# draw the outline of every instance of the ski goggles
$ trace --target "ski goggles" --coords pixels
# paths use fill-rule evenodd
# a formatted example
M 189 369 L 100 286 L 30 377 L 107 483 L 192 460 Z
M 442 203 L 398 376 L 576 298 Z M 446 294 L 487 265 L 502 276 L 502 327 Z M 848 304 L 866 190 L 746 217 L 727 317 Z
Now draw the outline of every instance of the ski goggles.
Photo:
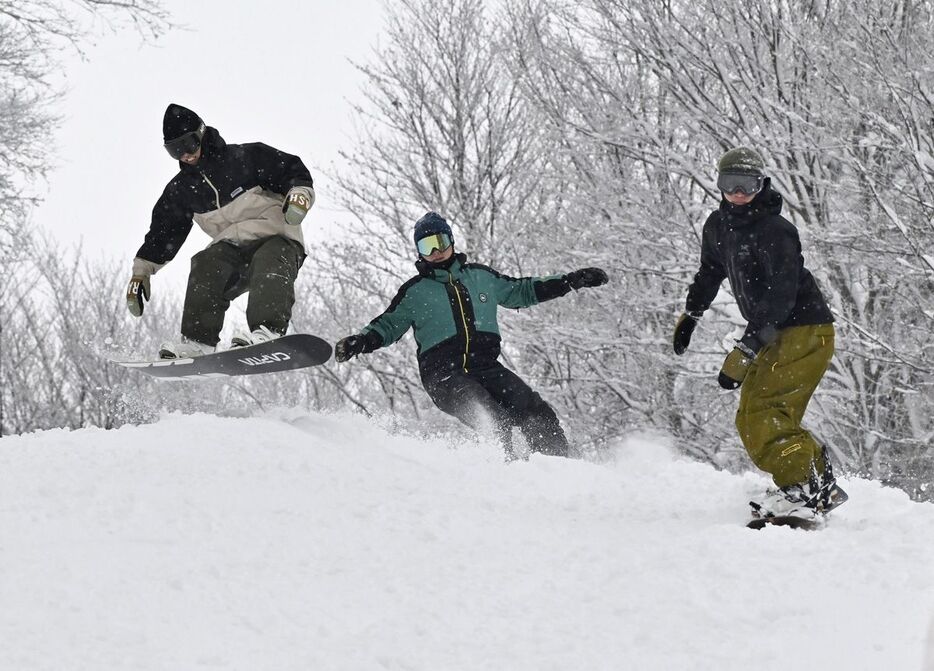
M 762 175 L 742 174 L 736 173 L 720 173 L 718 178 L 717 185 L 720 191 L 727 194 L 732 194 L 741 193 L 745 195 L 753 195 L 757 193 L 762 189 L 765 177 Z
M 169 155 L 175 160 L 179 160 L 186 154 L 193 154 L 200 148 L 205 128 L 203 124 L 198 130 L 188 132 L 179 137 L 165 143 L 164 146 Z
M 446 251 L 453 243 L 451 236 L 447 233 L 442 232 L 423 237 L 416 242 L 418 252 L 421 256 L 428 257 L 435 251 Z

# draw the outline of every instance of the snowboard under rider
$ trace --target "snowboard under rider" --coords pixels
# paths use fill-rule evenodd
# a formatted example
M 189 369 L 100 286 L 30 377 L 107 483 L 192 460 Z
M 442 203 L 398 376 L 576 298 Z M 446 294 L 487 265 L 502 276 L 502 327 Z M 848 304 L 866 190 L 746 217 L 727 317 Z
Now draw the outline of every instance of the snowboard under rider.
M 338 363 L 395 343 L 412 327 L 418 348 L 418 360 L 422 384 L 438 409 L 481 431 L 491 422 L 508 455 L 512 456 L 511 433 L 514 426 L 520 429 L 532 451 L 549 455 L 568 456 L 568 442 L 554 410 L 518 376 L 498 362 L 501 340 L 497 320 L 497 307 L 524 308 L 565 295 L 572 290 L 603 285 L 609 280 L 604 270 L 588 268 L 557 276 L 515 278 L 506 276 L 486 266 L 468 262 L 465 254 L 455 253 L 453 233 L 446 219 L 431 211 L 416 222 L 414 233 L 417 275 L 402 285 L 386 310 L 357 333 L 339 340 L 334 351 Z
M 724 389 L 742 388 L 735 423 L 743 443 L 754 464 L 771 475 L 777 488 L 766 493 L 763 500 L 750 502 L 755 517 L 770 517 L 784 515 L 813 516 L 827 512 L 848 498 L 835 482 L 828 452 L 801 424 L 807 405 L 828 367 L 834 351 L 834 318 L 812 274 L 805 268 L 797 229 L 781 215 L 783 200 L 764 172 L 764 160 L 753 148 L 738 147 L 725 152 L 718 162 L 718 187 L 722 194 L 720 206 L 708 216 L 703 228 L 700 267 L 688 290 L 685 311 L 677 321 L 673 339 L 674 352 L 684 354 L 698 321 L 714 300 L 722 281 L 727 278 L 747 327 L 725 360 L 717 380 Z
M 171 179 L 153 209 L 150 229 L 136 255 L 126 295 L 128 310 L 136 317 L 142 316 L 145 302 L 150 299 L 150 277 L 175 257 L 190 232 L 194 220 L 211 238 L 210 244 L 192 257 L 181 326 L 181 341 L 162 344 L 160 358 L 186 358 L 214 352 L 230 301 L 248 291 L 247 319 L 249 332 L 234 335 L 233 345 L 248 345 L 273 339 L 286 334 L 294 301 L 294 282 L 306 255 L 300 224 L 316 199 L 311 175 L 301 159 L 261 143 L 227 144 L 214 127 L 207 127 L 195 112 L 176 104 L 169 104 L 163 119 L 164 146 L 170 156 L 179 162 L 179 172 Z

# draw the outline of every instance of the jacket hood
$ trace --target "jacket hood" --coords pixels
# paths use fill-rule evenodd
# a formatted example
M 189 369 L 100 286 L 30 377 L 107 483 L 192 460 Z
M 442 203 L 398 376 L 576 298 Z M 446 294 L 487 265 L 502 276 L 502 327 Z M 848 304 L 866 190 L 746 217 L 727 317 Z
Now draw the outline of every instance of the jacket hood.
M 783 207 L 783 199 L 780 193 L 771 188 L 771 178 L 766 178 L 761 191 L 751 202 L 745 205 L 735 205 L 722 198 L 718 209 L 724 222 L 732 226 L 741 226 L 749 224 L 768 216 L 780 215 Z

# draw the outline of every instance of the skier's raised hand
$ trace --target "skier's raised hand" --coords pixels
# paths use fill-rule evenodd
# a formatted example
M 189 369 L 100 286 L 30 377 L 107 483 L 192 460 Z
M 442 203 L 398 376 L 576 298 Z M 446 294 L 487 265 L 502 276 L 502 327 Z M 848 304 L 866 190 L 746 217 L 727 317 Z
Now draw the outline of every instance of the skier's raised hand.
M 297 226 L 301 224 L 304 218 L 315 201 L 315 195 L 312 188 L 303 186 L 299 186 L 290 188 L 282 207 L 285 217 L 286 223 L 290 225 Z
M 703 312 L 684 312 L 679 318 L 676 325 L 673 337 L 673 347 L 676 354 L 680 356 L 687 350 L 694 330 Z
M 367 341 L 365 336 L 357 334 L 340 339 L 335 346 L 335 358 L 337 362 L 344 362 L 348 361 L 354 357 L 367 351 Z
M 603 285 L 608 282 L 608 277 L 606 272 L 599 268 L 585 268 L 568 273 L 565 276 L 569 285 L 575 290 L 587 287 L 595 287 Z
M 126 296 L 127 306 L 129 311 L 133 316 L 138 317 L 142 315 L 144 308 L 144 302 L 149 300 L 150 294 L 150 280 L 149 276 L 137 275 L 133 275 L 128 285 Z

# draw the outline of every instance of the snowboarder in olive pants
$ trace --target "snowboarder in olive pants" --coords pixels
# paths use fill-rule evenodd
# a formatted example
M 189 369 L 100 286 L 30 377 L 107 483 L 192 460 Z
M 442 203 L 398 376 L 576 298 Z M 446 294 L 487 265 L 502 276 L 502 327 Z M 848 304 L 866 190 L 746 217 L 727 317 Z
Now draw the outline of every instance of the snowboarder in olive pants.
M 829 511 L 847 499 L 833 475 L 828 453 L 800 423 L 811 397 L 827 369 L 834 350 L 833 316 L 811 273 L 804 266 L 798 234 L 794 226 L 781 216 L 782 198 L 765 175 L 763 158 L 751 148 L 739 147 L 726 152 L 718 162 L 718 187 L 724 196 L 718 209 L 711 213 L 703 228 L 700 267 L 688 291 L 685 311 L 678 320 L 673 339 L 674 352 L 680 356 L 687 348 L 696 325 L 715 297 L 723 280 L 728 278 L 741 313 L 748 323 L 743 335 L 726 358 L 717 381 L 727 390 L 742 387 L 736 419 L 737 430 L 751 459 L 761 469 L 771 474 L 777 489 L 751 504 L 755 516 L 766 517 L 785 515 L 811 516 Z
M 207 127 L 195 112 L 173 103 L 165 111 L 163 126 L 164 146 L 171 157 L 179 162 L 179 172 L 170 181 L 153 209 L 150 229 L 133 262 L 132 276 L 126 294 L 128 309 L 136 317 L 142 316 L 145 301 L 150 299 L 150 277 L 175 256 L 190 232 L 193 219 L 213 240 L 207 248 L 193 256 L 181 325 L 182 341 L 163 344 L 159 351 L 162 358 L 189 358 L 214 351 L 231 299 L 249 290 L 250 295 L 246 314 L 249 331 L 234 336 L 233 345 L 246 345 L 270 340 L 286 333 L 294 300 L 294 282 L 306 255 L 300 224 L 315 200 L 312 177 L 300 158 L 259 143 L 228 145 L 215 128 Z
M 549 455 L 568 456 L 568 443 L 554 410 L 520 378 L 499 362 L 500 340 L 497 318 L 497 307 L 522 308 L 565 295 L 571 290 L 599 286 L 607 282 L 607 274 L 599 268 L 583 269 L 561 276 L 511 278 L 483 265 L 467 262 L 465 254 L 455 254 L 453 233 L 445 218 L 430 211 L 416 222 L 414 235 L 418 256 L 416 267 L 419 274 L 401 287 L 386 311 L 366 325 L 360 333 L 343 338 L 336 344 L 335 355 L 339 363 L 394 343 L 412 327 L 418 347 L 418 360 L 423 386 L 438 408 L 474 428 L 482 429 L 486 419 L 492 420 L 507 452 L 511 456 L 510 434 L 513 427 L 520 428 L 533 451 Z

